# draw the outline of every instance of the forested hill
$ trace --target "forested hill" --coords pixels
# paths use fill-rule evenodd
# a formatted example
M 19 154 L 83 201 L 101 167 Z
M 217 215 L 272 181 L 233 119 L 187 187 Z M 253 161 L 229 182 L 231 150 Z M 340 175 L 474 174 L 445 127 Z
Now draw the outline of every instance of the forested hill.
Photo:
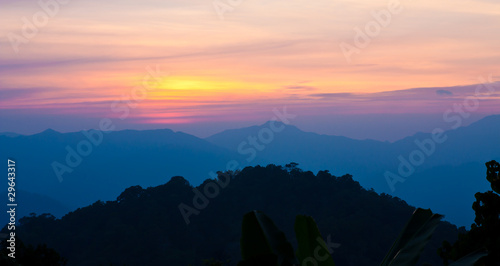
M 294 220 L 297 214 L 311 215 L 316 221 L 324 239 L 330 238 L 331 242 L 341 244 L 334 249 L 333 258 L 337 265 L 378 265 L 415 209 L 398 198 L 364 189 L 348 175 L 336 177 L 323 170 L 316 175 L 311 172 L 304 172 L 292 164 L 285 167 L 270 165 L 266 167 L 248 167 L 239 172 L 231 173 L 231 177 L 219 173 L 219 185 L 213 180 L 208 180 L 194 189 L 183 177 L 174 177 L 166 184 L 145 189 L 138 186 L 129 188 L 117 197 L 117 201 L 98 202 L 65 215 L 61 220 L 48 215 L 34 216 L 23 218 L 16 232 L 23 242 L 31 244 L 45 243 L 68 259 L 68 265 L 203 265 L 203 259 L 213 258 L 222 261 L 230 260 L 230 265 L 235 265 L 240 257 L 239 246 L 242 216 L 250 210 L 260 210 L 268 214 L 292 241 Z M 427 262 L 433 265 L 443 265 L 436 252 L 444 239 L 454 243 L 457 235 L 457 227 L 446 222 L 442 222 L 422 256 L 420 264 Z M 209 195 L 206 200 L 198 192 Z M 179 206 L 185 211 L 185 218 L 181 213 Z

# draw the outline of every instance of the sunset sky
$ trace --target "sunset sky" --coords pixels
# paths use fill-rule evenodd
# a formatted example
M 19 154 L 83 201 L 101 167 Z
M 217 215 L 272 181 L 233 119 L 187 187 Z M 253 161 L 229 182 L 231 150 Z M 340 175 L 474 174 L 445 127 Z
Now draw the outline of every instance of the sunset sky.
M 421 130 L 428 130 L 441 120 L 444 111 L 474 94 L 474 88 L 484 80 L 496 82 L 500 80 L 500 3 L 495 0 L 472 1 L 460 0 L 379 1 L 355 0 L 316 1 L 296 0 L 199 0 L 87 1 L 65 0 L 45 23 L 38 21 L 38 32 L 29 36 L 23 35 L 26 20 L 31 21 L 46 12 L 35 0 L 0 1 L 0 131 L 35 133 L 50 127 L 60 131 L 76 131 L 88 128 L 97 128 L 99 119 L 106 117 L 115 119 L 120 128 L 171 128 L 202 136 L 227 128 L 264 123 L 273 116 L 272 109 L 285 107 L 299 116 L 295 124 L 305 130 L 363 138 L 369 135 L 356 134 L 355 122 L 379 124 L 371 127 L 374 133 L 384 134 L 388 121 L 412 121 L 414 127 L 404 126 L 390 139 Z M 396 3 L 400 5 L 399 12 L 391 14 L 390 22 L 372 37 L 369 44 L 350 56 L 350 63 L 342 52 L 341 43 L 355 46 L 356 27 L 364 32 L 366 25 L 376 21 L 373 14 L 383 12 Z M 122 120 L 112 107 L 130 96 L 148 74 L 148 69 L 160 70 L 161 74 L 144 99 L 135 102 L 128 117 Z M 480 99 L 480 106 L 469 122 L 482 116 L 500 113 L 500 86 L 498 92 Z M 221 16 L 216 9 L 224 6 L 232 8 Z

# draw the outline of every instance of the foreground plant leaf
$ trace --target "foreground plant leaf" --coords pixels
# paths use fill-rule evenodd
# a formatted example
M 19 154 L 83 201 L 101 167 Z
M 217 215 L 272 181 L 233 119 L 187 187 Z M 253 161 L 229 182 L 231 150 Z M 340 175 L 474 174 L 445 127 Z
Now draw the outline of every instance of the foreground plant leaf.
M 298 248 L 296 253 L 301 265 L 333 266 L 336 266 L 331 256 L 327 246 L 322 237 L 313 218 L 309 216 L 297 215 L 294 228 L 298 244 Z
M 450 266 L 469 266 L 474 265 L 477 261 L 483 257 L 488 255 L 488 253 L 486 250 L 482 249 L 471 253 L 463 257 L 449 265 Z
M 416 264 L 419 258 L 421 253 L 433 234 L 443 216 L 438 214 L 434 214 L 429 210 L 418 208 L 415 211 L 389 251 L 380 266 L 404 266 L 406 265 L 411 266 Z
M 274 265 L 292 265 L 297 264 L 292 245 L 287 240 L 283 232 L 278 229 L 272 220 L 263 213 L 259 211 L 253 211 L 244 215 L 242 225 L 241 249 L 243 262 L 239 265 L 247 265 L 252 261 L 259 261 L 263 264 L 258 265 L 272 265 L 266 263 L 273 263 L 273 260 L 277 258 L 277 264 Z M 272 257 L 274 253 L 276 257 Z

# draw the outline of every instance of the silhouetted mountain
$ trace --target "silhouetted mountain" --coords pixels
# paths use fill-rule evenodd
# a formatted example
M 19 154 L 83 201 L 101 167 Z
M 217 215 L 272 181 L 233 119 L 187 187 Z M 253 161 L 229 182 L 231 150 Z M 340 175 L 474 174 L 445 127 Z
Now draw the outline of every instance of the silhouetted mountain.
M 37 134 L 35 135 L 44 136 L 53 136 L 61 134 L 61 133 L 50 128 L 45 130 L 44 131 Z
M 469 225 L 475 216 L 469 206 L 475 192 L 487 189 L 489 185 L 483 180 L 484 162 L 500 158 L 500 139 L 497 134 L 500 130 L 500 115 L 487 117 L 467 127 L 462 127 L 444 132 L 447 139 L 441 144 L 432 140 L 432 133 L 420 133 L 393 143 L 368 140 L 355 140 L 343 137 L 304 132 L 293 126 L 288 126 L 282 131 L 275 134 L 273 140 L 268 144 L 258 143 L 265 147 L 260 150 L 246 143 L 240 151 L 248 152 L 248 149 L 254 149 L 258 155 L 259 161 L 283 164 L 293 161 L 299 163 L 305 170 L 318 171 L 325 168 L 339 175 L 347 173 L 353 174 L 364 187 L 373 188 L 379 192 L 384 192 L 401 197 L 413 205 L 426 208 L 432 208 L 446 215 L 445 219 L 461 225 Z M 207 138 L 210 142 L 237 152 L 240 144 L 250 136 L 258 137 L 258 132 L 269 127 L 269 122 L 260 126 L 225 131 Z M 410 154 L 415 155 L 414 151 L 424 155 L 423 163 L 414 167 L 414 172 L 406 178 L 397 171 L 401 163 L 399 156 L 410 163 Z M 394 192 L 389 186 L 385 176 L 387 171 L 400 176 L 406 181 L 394 184 Z M 427 156 L 415 142 L 424 143 L 431 151 L 430 139 L 434 144 L 434 151 Z
M 50 213 L 57 217 L 61 217 L 73 209 L 63 203 L 52 198 L 44 195 L 39 195 L 39 194 L 21 190 L 17 190 L 16 196 L 16 200 L 21 203 L 17 205 L 16 212 L 16 216 L 21 217 L 27 216 L 31 213 L 35 211 L 39 214 L 44 213 Z
M 21 135 L 13 132 L 12 132 L 0 132 L 0 136 L 15 137 Z
M 168 129 L 139 131 L 129 130 L 105 133 L 101 144 L 85 146 L 86 137 L 82 132 L 64 133 L 48 130 L 35 135 L 14 137 L 0 136 L 1 157 L 17 159 L 17 183 L 18 189 L 47 196 L 72 208 L 84 206 L 99 199 L 108 200 L 130 185 L 152 186 L 162 184 L 168 176 L 182 175 L 193 184 L 197 185 L 216 169 L 227 169 L 228 163 L 235 162 L 241 167 L 260 164 L 298 162 L 303 169 L 315 172 L 326 169 L 337 175 L 351 174 L 365 187 L 400 197 L 415 206 L 432 209 L 446 215 L 445 219 L 459 225 L 469 225 L 475 216 L 470 208 L 474 192 L 488 190 L 488 185 L 482 178 L 484 171 L 483 162 L 500 159 L 500 139 L 497 135 L 500 129 L 500 116 L 490 116 L 468 126 L 444 132 L 448 139 L 442 143 L 434 143 L 435 149 L 430 155 L 425 154 L 423 164 L 414 167 L 414 173 L 406 177 L 398 173 L 401 155 L 404 161 L 410 161 L 409 155 L 421 149 L 414 141 L 425 142 L 432 139 L 431 133 L 420 133 L 393 143 L 370 140 L 355 140 L 344 137 L 323 135 L 303 131 L 293 126 L 269 122 L 259 126 L 223 131 L 204 140 L 181 132 L 174 132 Z M 64 173 L 60 183 L 53 169 L 54 161 L 68 167 L 66 160 L 69 153 L 72 161 L 76 161 L 74 156 L 78 149 L 84 153 L 91 149 L 90 154 L 82 157 L 81 164 Z M 405 182 L 394 184 L 393 192 L 385 178 L 388 171 L 401 177 Z M 29 212 L 41 213 L 27 204 L 23 206 Z M 0 164 L 0 171 L 5 170 L 6 164 Z M 4 211 L 0 218 L 7 218 Z
M 297 214 L 311 215 L 316 221 L 324 239 L 331 243 L 338 243 L 332 255 L 337 265 L 378 265 L 415 209 L 398 198 L 364 189 L 349 175 L 339 177 L 333 176 L 326 171 L 321 171 L 316 175 L 292 166 L 285 167 L 269 165 L 265 167 L 248 167 L 231 175 L 219 175 L 219 185 L 215 180 L 207 180 L 194 189 L 184 177 L 174 177 L 166 184 L 145 189 L 138 186 L 128 188 L 113 201 L 100 201 L 70 213 L 59 219 L 46 215 L 23 218 L 16 231 L 20 239 L 29 244 L 45 243 L 68 259 L 68 265 L 201 265 L 203 259 L 213 258 L 223 261 L 229 259 L 234 266 L 240 258 L 239 242 L 241 235 L 241 222 L 243 214 L 254 209 L 266 212 L 284 232 L 289 240 L 294 241 L 293 222 Z M 421 257 L 419 265 L 425 262 L 440 265 L 441 261 L 436 252 L 443 240 L 456 241 L 457 231 L 456 227 L 446 222 L 442 222 Z M 179 210 L 180 203 L 188 208 L 196 208 L 194 214 L 188 215 L 189 225 Z
M 270 128 L 269 122 L 260 126 L 256 126 L 235 130 L 228 130 L 205 139 L 218 145 L 238 152 L 238 148 L 244 140 L 247 142 L 240 150 L 246 150 L 251 149 L 255 150 L 259 159 L 279 164 L 285 164 L 289 162 L 297 162 L 305 169 L 315 171 L 327 169 L 338 174 L 352 173 L 362 168 L 368 170 L 378 166 L 386 159 L 379 156 L 381 151 L 390 151 L 391 144 L 387 142 L 382 142 L 371 140 L 356 140 L 345 137 L 337 136 L 322 135 L 314 133 L 301 131 L 297 127 L 289 125 L 285 127 L 283 131 L 275 133 L 273 140 L 268 144 L 264 144 L 261 140 L 258 144 L 264 147 L 260 150 L 250 145 L 247 140 L 249 136 L 258 138 L 259 131 Z M 248 158 L 250 154 L 242 153 Z M 280 127 L 285 125 L 279 124 Z
M 183 174 L 195 184 L 209 177 L 209 171 L 225 168 L 228 161 L 239 157 L 234 153 L 191 135 L 166 129 L 162 130 L 136 131 L 127 130 L 102 134 L 102 140 L 99 145 L 92 144 L 82 132 L 68 133 L 60 133 L 49 129 L 36 135 L 11 137 L 0 136 L 1 158 L 13 158 L 16 162 L 16 189 L 47 196 L 72 208 L 84 206 L 99 199 L 110 200 L 127 187 L 134 185 L 150 186 L 165 183 L 168 177 Z M 17 201 L 26 213 L 42 211 L 23 198 L 19 191 Z M 53 168 L 54 162 L 59 162 L 62 168 L 69 167 L 71 172 L 64 172 L 59 180 Z M 54 204 L 53 209 L 49 206 L 42 210 L 61 215 L 60 206 Z M 69 153 L 71 162 L 76 163 L 75 154 L 82 154 L 80 164 L 70 164 L 66 161 Z M 0 164 L 0 169 L 6 173 L 7 164 Z M 7 221 L 6 211 L 1 213 L 2 221 Z M 7 182 L 2 182 L 1 188 L 6 191 Z M 90 138 L 101 139 L 95 136 Z

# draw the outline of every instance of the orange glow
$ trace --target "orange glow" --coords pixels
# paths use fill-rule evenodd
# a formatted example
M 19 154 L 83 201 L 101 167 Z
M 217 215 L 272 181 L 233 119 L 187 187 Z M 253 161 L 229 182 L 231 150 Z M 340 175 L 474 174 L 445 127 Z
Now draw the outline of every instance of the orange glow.
M 370 38 L 370 44 L 352 55 L 352 62 L 348 63 L 339 46 L 343 42 L 353 44 L 356 26 L 361 28 L 374 19 L 370 14 L 387 6 L 387 1 L 341 0 L 337 1 L 319 0 L 312 3 L 294 0 L 265 3 L 248 1 L 221 21 L 211 7 L 191 1 L 157 1 L 154 6 L 127 0 L 122 1 L 110 0 L 105 5 L 120 5 L 120 12 L 109 13 L 93 0 L 68 6 L 31 40 L 21 44 L 17 54 L 7 45 L 0 52 L 0 94 L 0 110 L 30 110 L 68 114 L 79 113 L 83 116 L 116 116 L 111 107 L 112 102 L 130 100 L 133 88 L 141 85 L 148 66 L 158 66 L 164 74 L 161 84 L 148 91 L 146 98 L 133 104 L 129 115 L 155 123 L 174 121 L 194 121 L 194 116 L 203 116 L 216 121 L 233 115 L 235 120 L 259 112 L 268 112 L 277 106 L 288 105 L 322 115 L 320 108 L 328 108 L 333 113 L 386 113 L 402 112 L 417 113 L 440 112 L 446 98 L 426 97 L 403 98 L 395 91 L 423 87 L 447 87 L 481 83 L 477 77 L 491 75 L 498 81 L 498 59 L 500 55 L 500 14 L 499 3 L 493 1 L 443 0 L 401 1 L 405 8 L 378 35 Z M 26 4 L 20 3 L 2 8 L 0 27 L 1 32 L 21 34 L 19 18 L 34 13 Z M 380 91 L 396 96 L 385 99 Z M 491 103 L 487 110 L 500 110 Z M 351 95 L 338 98 L 333 94 Z

